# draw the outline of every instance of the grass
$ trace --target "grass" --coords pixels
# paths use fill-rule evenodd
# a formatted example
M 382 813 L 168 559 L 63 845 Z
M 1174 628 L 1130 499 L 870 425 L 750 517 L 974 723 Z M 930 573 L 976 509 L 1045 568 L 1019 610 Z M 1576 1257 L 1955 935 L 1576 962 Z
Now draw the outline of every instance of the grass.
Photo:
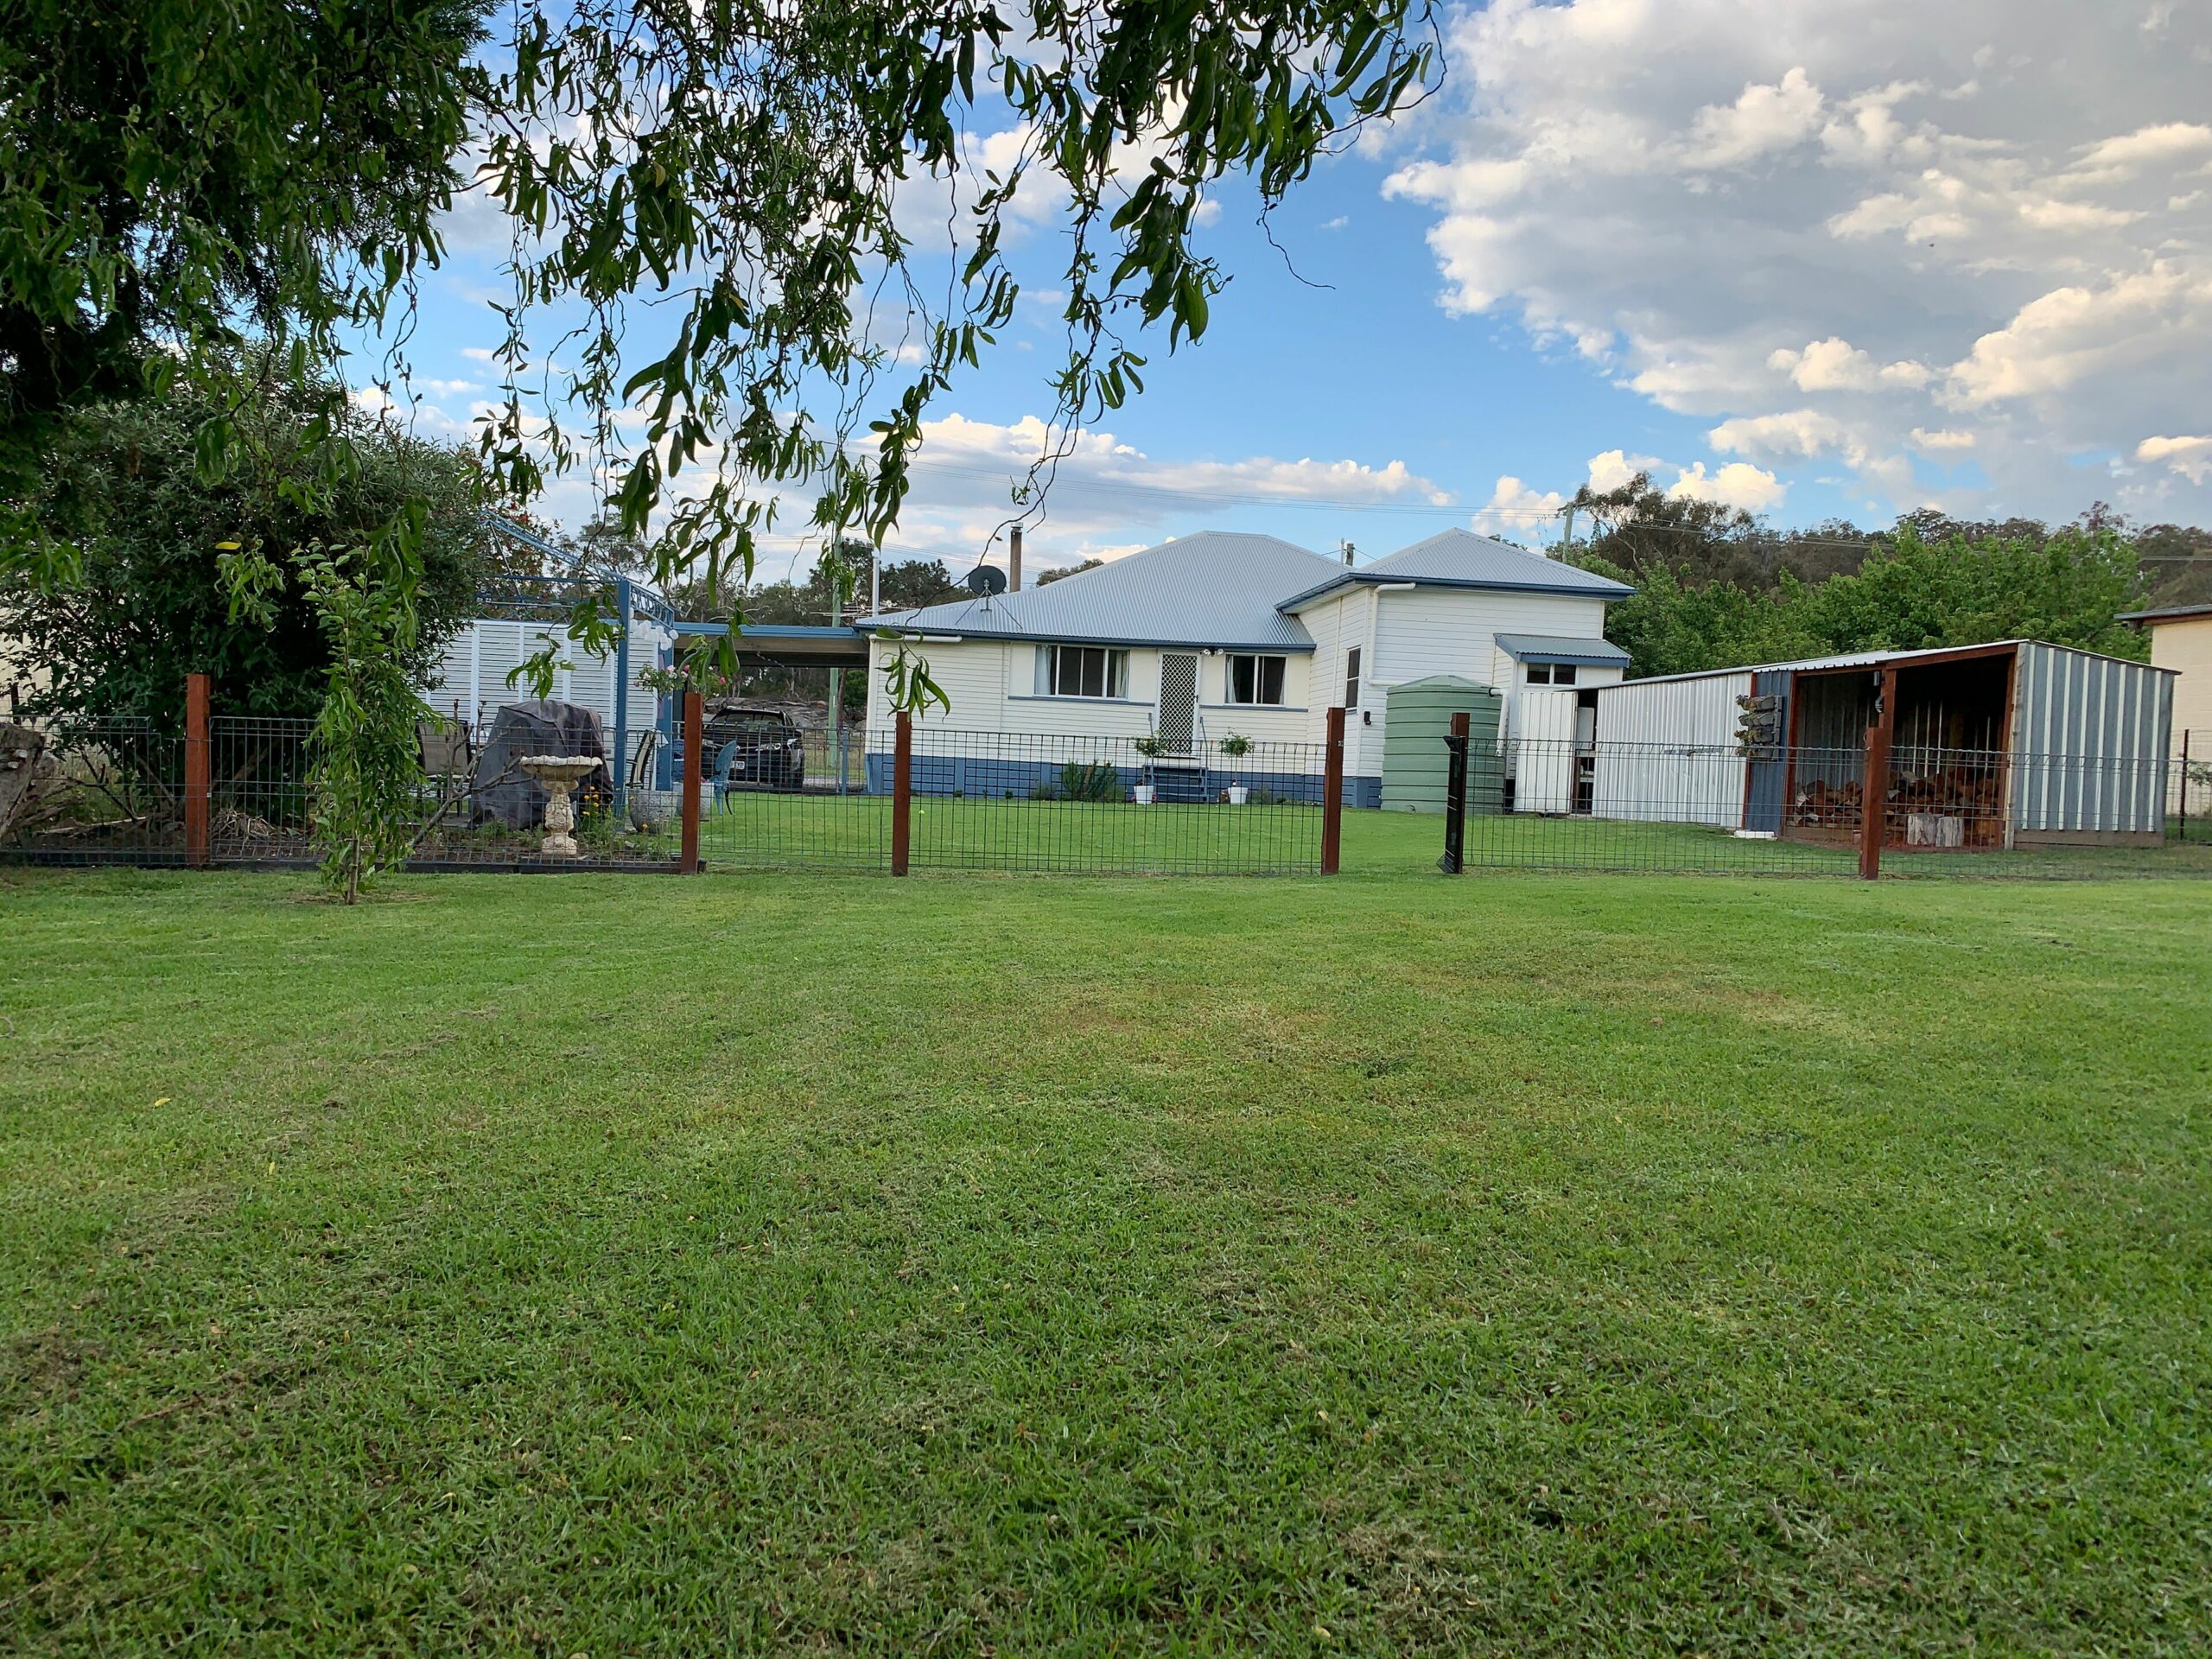
M 298 875 L 0 873 L 0 1650 L 30 1653 L 1280 1653 L 2199 1655 L 2212 1644 L 2212 1354 L 2203 1292 L 2212 1264 L 2212 885 L 1782 882 L 1372 874 L 1330 882 L 428 877 L 350 913 L 308 899 Z
M 1153 872 L 1310 873 L 1319 868 L 1321 815 L 1313 805 L 1104 804 L 928 795 L 913 798 L 911 856 L 913 868 L 1049 869 L 1136 874 Z M 1468 865 L 1529 868 L 1851 874 L 1858 864 L 1850 845 L 1746 838 L 1696 824 L 1479 814 L 1466 819 L 1465 855 Z M 702 818 L 701 853 L 712 868 L 889 867 L 892 813 L 886 796 L 733 792 Z M 1901 876 L 2009 874 L 2056 877 L 2212 876 L 2212 836 L 2196 825 L 2193 838 L 2157 849 L 2050 848 L 1950 853 L 1891 851 L 1885 873 Z M 1440 816 L 1366 810 L 1344 814 L 1344 868 L 1410 874 L 1432 869 L 1443 847 Z M 661 835 L 649 846 L 672 857 L 673 836 Z

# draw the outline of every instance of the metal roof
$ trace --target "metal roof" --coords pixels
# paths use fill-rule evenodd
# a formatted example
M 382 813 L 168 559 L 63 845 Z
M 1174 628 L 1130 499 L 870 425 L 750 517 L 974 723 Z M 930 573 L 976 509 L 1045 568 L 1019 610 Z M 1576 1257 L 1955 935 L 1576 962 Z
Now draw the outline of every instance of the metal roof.
M 1309 653 L 1313 642 L 1300 623 L 1278 610 L 1279 599 L 1340 569 L 1335 562 L 1269 536 L 1206 531 L 1157 546 L 1058 581 L 987 599 L 971 599 L 861 620 L 855 626 L 931 633 L 1125 645 L 1194 645 Z
M 2158 608 L 2120 614 L 2116 620 L 2131 622 L 2148 623 L 2212 617 L 2212 602 Z
M 1596 666 L 1625 666 L 1630 659 L 1629 652 L 1602 639 L 1502 632 L 1495 636 L 1496 645 L 1517 660 Z
M 1624 598 L 1634 591 L 1630 587 L 1543 556 L 1455 527 L 1439 533 L 1366 566 L 1333 570 L 1330 578 L 1281 602 L 1286 613 L 1311 603 L 1345 586 L 1408 582 L 1441 588 L 1551 593 L 1606 599 Z
M 2011 639 L 1971 645 L 1891 650 L 1872 650 L 1796 660 L 1746 664 L 1626 680 L 1624 684 L 1639 685 L 1751 673 L 1783 672 L 1814 672 L 1910 664 L 1923 659 L 1956 659 L 2015 652 L 2024 645 L 2116 663 L 2149 671 L 2173 673 L 2178 671 L 2156 669 L 2149 664 L 2029 639 Z

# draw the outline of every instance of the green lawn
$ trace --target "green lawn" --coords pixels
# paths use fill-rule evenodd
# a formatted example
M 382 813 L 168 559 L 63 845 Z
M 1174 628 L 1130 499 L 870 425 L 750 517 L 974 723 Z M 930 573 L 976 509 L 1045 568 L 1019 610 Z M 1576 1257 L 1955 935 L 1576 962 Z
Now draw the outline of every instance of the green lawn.
M 974 868 L 1136 874 L 1177 871 L 1310 873 L 1319 868 L 1322 817 L 1317 806 L 1089 804 L 917 795 L 912 801 L 911 861 L 914 869 Z M 1851 846 L 1743 838 L 1704 825 L 1479 814 L 1466 819 L 1465 855 L 1469 867 L 1854 874 L 1858 855 Z M 728 795 L 702 818 L 701 852 L 711 868 L 889 867 L 892 814 L 887 796 L 741 792 Z M 2198 824 L 2192 839 L 2157 849 L 2072 848 L 1946 853 L 1891 851 L 1884 866 L 1889 875 L 2212 876 L 2212 836 Z M 1348 871 L 1413 874 L 1432 869 L 1444 846 L 1441 816 L 1353 810 L 1344 816 L 1344 865 Z M 632 849 L 673 858 L 674 837 L 665 832 Z
M 301 875 L 0 872 L 0 1652 L 715 1654 L 721 1653 L 2203 1654 L 2212 1642 L 2212 883 L 1884 883 L 1423 874 L 1334 880 L 418 877 L 351 913 L 310 899 Z

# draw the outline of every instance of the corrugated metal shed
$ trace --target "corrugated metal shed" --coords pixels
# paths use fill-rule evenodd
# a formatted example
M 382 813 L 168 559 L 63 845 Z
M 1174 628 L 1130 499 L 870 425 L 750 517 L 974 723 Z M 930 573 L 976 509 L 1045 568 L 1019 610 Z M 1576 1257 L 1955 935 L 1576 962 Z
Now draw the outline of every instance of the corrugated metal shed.
M 1433 676 L 1389 688 L 1380 804 L 1384 810 L 1441 812 L 1446 806 L 1449 754 L 1445 741 L 1453 715 L 1464 712 L 1471 716 L 1467 810 L 1494 814 L 1503 810 L 1503 769 L 1497 747 L 1503 699 L 1497 690 L 1457 676 Z
M 869 620 L 871 626 L 973 637 L 1128 645 L 1178 645 L 1309 653 L 1313 643 L 1300 623 L 1278 610 L 1278 601 L 1341 569 L 1335 562 L 1269 536 L 1209 531 L 1184 537 L 1050 583 L 991 598 L 962 601 Z
M 1630 652 L 1601 639 L 1498 632 L 1495 637 L 1496 645 L 1519 661 L 1560 664 L 1626 667 L 1630 660 Z
M 1414 582 L 1425 586 L 1568 594 L 1611 599 L 1625 598 L 1634 591 L 1630 587 L 1534 552 L 1456 528 L 1433 536 L 1366 566 L 1335 569 L 1329 578 L 1282 601 L 1282 609 L 1293 612 L 1346 586 Z

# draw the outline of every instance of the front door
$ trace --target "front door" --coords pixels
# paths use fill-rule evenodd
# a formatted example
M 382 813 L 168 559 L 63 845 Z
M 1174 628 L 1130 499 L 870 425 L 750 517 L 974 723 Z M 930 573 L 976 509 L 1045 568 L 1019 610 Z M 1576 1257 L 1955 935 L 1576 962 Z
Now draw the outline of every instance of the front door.
M 1187 756 L 1192 751 L 1194 733 L 1198 660 L 1193 653 L 1167 652 L 1161 655 L 1158 734 L 1166 753 Z

